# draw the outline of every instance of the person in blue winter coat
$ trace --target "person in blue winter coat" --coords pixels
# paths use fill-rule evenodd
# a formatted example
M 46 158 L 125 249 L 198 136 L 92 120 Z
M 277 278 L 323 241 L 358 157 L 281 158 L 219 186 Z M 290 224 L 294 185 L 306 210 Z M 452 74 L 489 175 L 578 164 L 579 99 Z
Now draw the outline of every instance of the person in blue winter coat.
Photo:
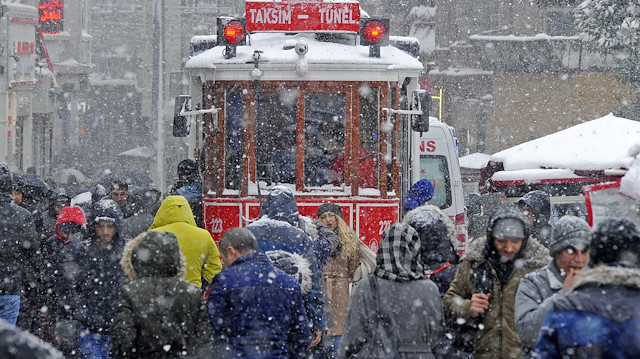
M 312 277 L 312 285 L 310 290 L 304 295 L 305 307 L 313 337 L 311 345 L 314 346 L 321 342 L 322 332 L 326 325 L 323 312 L 324 302 L 321 278 L 321 273 L 318 268 L 317 260 L 311 238 L 297 227 L 299 219 L 298 207 L 291 189 L 284 186 L 274 186 L 262 205 L 259 219 L 247 227 L 257 239 L 260 252 L 282 250 L 300 255 L 309 261 Z
M 410 189 L 407 193 L 404 199 L 403 206 L 403 212 L 406 213 L 421 206 L 429 201 L 433 197 L 434 193 L 434 189 L 433 185 L 430 181 L 426 179 L 422 179 L 412 185 Z
M 58 271 L 61 292 L 58 297 L 59 311 L 63 319 L 67 319 L 79 326 L 78 337 L 79 351 L 82 357 L 93 358 L 110 358 L 111 332 L 116 315 L 118 291 L 127 281 L 120 263 L 125 242 L 120 236 L 120 228 L 122 217 L 119 205 L 111 199 L 103 199 L 93 204 L 87 232 L 83 238 L 74 237 L 60 252 L 60 267 Z
M 224 233 L 219 246 L 225 269 L 214 277 L 207 303 L 214 343 L 214 350 L 210 358 L 308 358 L 309 352 L 310 334 L 305 313 L 300 284 L 293 277 L 273 266 L 266 254 L 258 251 L 258 242 L 249 230 L 241 228 L 233 228 Z
M 640 358 L 640 259 L 640 233 L 632 222 L 627 219 L 605 219 L 592 233 L 590 254 L 592 267 L 581 272 L 576 278 L 571 290 L 566 296 L 554 302 L 543 324 L 541 334 L 535 347 L 533 358 Z

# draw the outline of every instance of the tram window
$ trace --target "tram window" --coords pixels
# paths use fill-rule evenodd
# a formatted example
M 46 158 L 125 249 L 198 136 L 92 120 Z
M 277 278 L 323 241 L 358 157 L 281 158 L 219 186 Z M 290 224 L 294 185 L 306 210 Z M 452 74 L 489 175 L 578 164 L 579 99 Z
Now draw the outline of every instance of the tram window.
M 256 147 L 255 151 L 258 182 L 265 182 L 268 187 L 275 183 L 295 184 L 296 180 L 296 96 L 292 96 L 288 90 L 276 92 L 259 93 L 257 97 L 255 129 Z
M 420 158 L 420 179 L 428 179 L 434 185 L 434 195 L 428 203 L 444 209 L 450 207 L 452 203 L 451 187 L 449 169 L 447 160 L 445 156 L 423 155 Z
M 306 93 L 305 98 L 305 154 L 304 161 L 305 187 L 319 187 L 327 185 L 342 186 L 344 182 L 345 129 L 346 93 Z
M 359 89 L 360 99 L 360 111 L 359 132 L 360 142 L 359 171 L 359 184 L 360 188 L 378 188 L 378 180 L 377 175 L 379 171 L 378 155 L 379 147 L 378 135 L 379 113 L 379 102 L 380 90 L 376 87 L 363 86 Z
M 243 128 L 243 113 L 242 88 L 234 87 L 227 90 L 227 98 L 226 131 L 227 135 L 226 142 L 226 181 L 225 186 L 229 189 L 239 189 L 240 184 L 242 160 L 244 143 Z

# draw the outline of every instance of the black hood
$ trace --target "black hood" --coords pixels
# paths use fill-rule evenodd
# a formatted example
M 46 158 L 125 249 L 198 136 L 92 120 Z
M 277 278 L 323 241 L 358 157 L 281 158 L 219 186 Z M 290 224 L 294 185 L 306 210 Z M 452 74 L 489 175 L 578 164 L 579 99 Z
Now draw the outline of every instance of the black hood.
M 261 207 L 260 217 L 266 216 L 271 219 L 283 221 L 297 227 L 298 219 L 298 208 L 293 193 L 289 188 L 282 186 L 274 186 Z
M 526 239 L 530 236 L 531 232 L 531 227 L 521 208 L 516 205 L 509 203 L 507 203 L 500 206 L 491 216 L 488 223 L 486 236 L 489 242 L 493 242 L 490 239 L 494 238 L 492 235 L 496 222 L 501 219 L 510 218 L 516 219 L 522 223 L 524 227 L 524 231 L 525 239 L 523 246 L 526 242 Z
M 526 193 L 518 202 L 519 206 L 526 205 L 532 209 L 534 220 L 534 227 L 549 225 L 550 215 L 551 215 L 550 200 L 550 195 L 544 191 L 537 190 Z

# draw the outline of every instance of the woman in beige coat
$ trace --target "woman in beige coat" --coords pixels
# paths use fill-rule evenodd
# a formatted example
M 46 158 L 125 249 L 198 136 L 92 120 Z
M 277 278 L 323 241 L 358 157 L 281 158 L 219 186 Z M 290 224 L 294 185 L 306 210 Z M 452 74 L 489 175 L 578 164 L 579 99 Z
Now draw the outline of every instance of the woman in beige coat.
M 324 224 L 338 234 L 340 241 L 339 248 L 328 261 L 323 273 L 323 280 L 328 300 L 325 304 L 325 313 L 330 309 L 334 320 L 328 324 L 328 330 L 323 343 L 327 347 L 328 357 L 335 357 L 339 346 L 343 331 L 346 314 L 350 299 L 350 288 L 356 270 L 360 261 L 359 245 L 360 241 L 353 230 L 344 222 L 342 210 L 336 203 L 324 203 L 319 206 L 318 213 L 318 219 Z

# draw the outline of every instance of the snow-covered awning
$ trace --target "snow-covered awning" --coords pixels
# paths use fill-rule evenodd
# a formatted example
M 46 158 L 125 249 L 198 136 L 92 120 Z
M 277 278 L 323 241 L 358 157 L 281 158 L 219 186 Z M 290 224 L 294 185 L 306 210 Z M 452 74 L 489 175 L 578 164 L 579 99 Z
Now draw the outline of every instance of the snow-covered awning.
M 586 122 L 540 138 L 530 141 L 496 153 L 490 157 L 491 162 L 501 162 L 505 171 L 549 168 L 594 171 L 616 168 L 629 168 L 634 159 L 629 154 L 629 150 L 640 138 L 640 122 L 617 117 L 610 114 L 601 118 Z

